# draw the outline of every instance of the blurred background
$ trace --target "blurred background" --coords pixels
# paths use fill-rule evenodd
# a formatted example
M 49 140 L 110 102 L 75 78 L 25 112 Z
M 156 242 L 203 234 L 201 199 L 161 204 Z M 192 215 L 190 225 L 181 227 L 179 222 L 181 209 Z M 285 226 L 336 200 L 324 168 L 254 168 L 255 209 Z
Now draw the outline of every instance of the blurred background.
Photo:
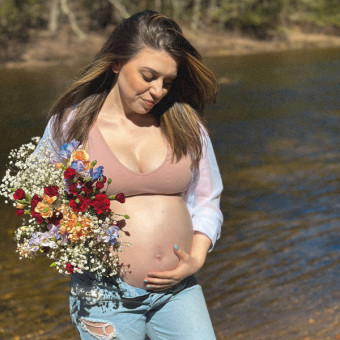
M 113 28 L 123 18 L 146 8 L 155 9 L 178 20 L 190 40 L 202 52 L 205 62 L 215 73 L 220 85 L 217 101 L 207 109 L 206 115 L 225 188 L 221 204 L 225 220 L 221 237 L 198 277 L 204 291 L 218 339 L 291 340 L 315 340 L 340 339 L 340 233 L 338 224 L 340 220 L 340 95 L 340 2 L 333 0 L 238 0 L 153 1 L 85 0 L 0 0 L 0 136 L 0 176 L 4 174 L 9 151 L 43 132 L 49 107 L 80 69 L 92 58 Z M 68 306 L 68 292 L 69 278 L 56 273 L 45 258 L 20 261 L 15 251 L 14 230 L 20 223 L 13 209 L 0 201 L 0 339 L 79 339 L 70 321 Z

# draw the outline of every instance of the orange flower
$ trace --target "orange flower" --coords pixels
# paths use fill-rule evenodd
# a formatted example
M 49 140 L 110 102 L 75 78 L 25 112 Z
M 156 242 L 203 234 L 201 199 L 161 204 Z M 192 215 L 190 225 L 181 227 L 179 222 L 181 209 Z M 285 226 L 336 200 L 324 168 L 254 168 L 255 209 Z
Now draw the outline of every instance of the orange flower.
M 61 213 L 63 214 L 64 218 L 69 214 L 69 207 L 65 204 L 61 204 L 57 210 Z
M 43 201 L 48 204 L 50 205 L 54 203 L 57 198 L 57 196 L 50 197 L 47 195 L 43 195 Z
M 63 163 L 56 163 L 55 166 L 56 169 L 61 169 L 63 167 Z
M 35 209 L 35 212 L 38 212 L 43 218 L 47 218 L 52 216 L 53 215 L 53 211 L 50 206 L 43 201 L 38 203 Z
M 70 161 L 72 164 L 72 161 L 80 161 L 84 162 L 88 161 L 89 157 L 88 153 L 84 150 L 75 150 L 71 155 Z
M 20 203 L 16 203 L 16 209 L 24 209 L 25 205 Z

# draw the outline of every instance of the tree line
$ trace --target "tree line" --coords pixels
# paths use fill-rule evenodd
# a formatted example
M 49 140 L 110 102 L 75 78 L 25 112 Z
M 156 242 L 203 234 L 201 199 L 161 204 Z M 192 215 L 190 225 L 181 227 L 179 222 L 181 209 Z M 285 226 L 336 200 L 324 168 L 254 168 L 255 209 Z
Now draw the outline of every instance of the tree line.
M 340 30 L 340 0 L 334 0 L 139 0 L 48 0 L 0 0 L 0 46 L 4 47 L 11 41 L 28 41 L 31 31 L 38 30 L 49 30 L 53 37 L 63 25 L 70 25 L 74 33 L 81 39 L 85 39 L 88 32 L 102 30 L 115 24 L 134 13 L 148 8 L 158 11 L 173 18 L 179 22 L 188 23 L 192 29 L 203 28 L 213 26 L 217 28 L 241 32 L 251 35 L 256 38 L 265 39 L 278 36 L 292 25 L 299 25 L 306 28 L 339 34 Z

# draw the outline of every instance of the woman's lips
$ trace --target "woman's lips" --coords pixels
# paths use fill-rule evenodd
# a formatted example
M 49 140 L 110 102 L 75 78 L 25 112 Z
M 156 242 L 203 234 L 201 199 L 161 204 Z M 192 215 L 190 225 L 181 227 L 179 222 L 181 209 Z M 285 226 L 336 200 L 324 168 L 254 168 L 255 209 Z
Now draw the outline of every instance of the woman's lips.
M 150 107 L 154 106 L 155 102 L 151 100 L 149 100 L 143 99 L 144 103 L 149 107 Z

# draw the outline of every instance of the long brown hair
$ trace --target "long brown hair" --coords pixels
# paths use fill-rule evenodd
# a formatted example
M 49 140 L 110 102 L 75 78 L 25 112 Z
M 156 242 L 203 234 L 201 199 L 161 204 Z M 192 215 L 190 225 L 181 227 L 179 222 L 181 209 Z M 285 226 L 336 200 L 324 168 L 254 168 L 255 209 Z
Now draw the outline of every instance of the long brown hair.
M 158 120 L 162 130 L 170 144 L 177 160 L 188 153 L 192 156 L 193 166 L 197 167 L 202 154 L 201 128 L 205 124 L 201 118 L 206 104 L 215 100 L 217 89 L 216 79 L 212 72 L 202 64 L 200 55 L 183 35 L 182 31 L 175 21 L 153 11 L 144 11 L 134 15 L 119 24 L 91 63 L 81 71 L 72 84 L 57 100 L 49 112 L 49 117 L 54 116 L 53 131 L 54 138 L 59 142 L 64 137 L 68 141 L 75 139 L 85 144 L 90 128 L 97 117 L 106 98 L 116 81 L 116 74 L 111 70 L 114 63 L 122 65 L 138 54 L 146 46 L 158 50 L 167 52 L 179 62 L 177 77 L 173 82 L 169 92 L 151 111 Z M 70 110 L 74 105 L 76 108 L 74 116 L 67 131 L 63 131 L 63 124 Z

